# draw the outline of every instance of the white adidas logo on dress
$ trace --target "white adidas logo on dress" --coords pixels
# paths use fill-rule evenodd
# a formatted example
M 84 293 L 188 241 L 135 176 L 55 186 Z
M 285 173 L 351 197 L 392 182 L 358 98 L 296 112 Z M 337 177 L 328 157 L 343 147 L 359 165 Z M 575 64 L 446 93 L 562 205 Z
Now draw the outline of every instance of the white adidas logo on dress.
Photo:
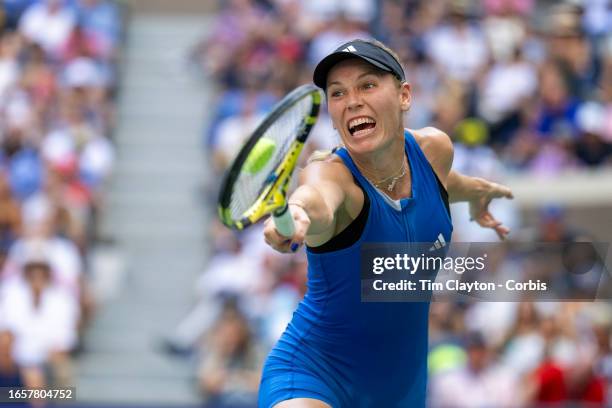
M 437 250 L 446 246 L 447 244 L 441 232 L 434 243 L 434 245 L 429 248 L 429 252 Z

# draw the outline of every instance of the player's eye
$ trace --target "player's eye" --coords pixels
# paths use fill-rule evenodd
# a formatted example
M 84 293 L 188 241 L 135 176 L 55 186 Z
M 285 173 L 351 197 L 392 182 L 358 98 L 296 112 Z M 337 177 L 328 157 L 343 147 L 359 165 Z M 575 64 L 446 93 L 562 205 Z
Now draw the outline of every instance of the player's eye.
M 367 81 L 369 82 L 365 82 L 362 86 L 363 89 L 370 89 L 375 88 L 376 84 L 373 82 Z
M 340 97 L 344 95 L 344 91 L 339 89 L 335 89 L 337 90 L 333 90 L 330 92 L 330 96 L 335 98 L 336 97 Z

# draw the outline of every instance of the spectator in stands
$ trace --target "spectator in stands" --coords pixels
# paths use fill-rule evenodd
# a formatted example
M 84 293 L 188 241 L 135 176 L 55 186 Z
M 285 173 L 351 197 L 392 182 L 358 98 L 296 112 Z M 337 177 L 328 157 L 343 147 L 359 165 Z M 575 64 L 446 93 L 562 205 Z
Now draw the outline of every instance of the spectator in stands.
M 528 30 L 528 22 L 527 17 L 533 12 L 534 4 L 534 0 L 485 0 L 483 3 L 483 9 L 485 16 L 483 25 L 486 36 L 491 49 L 491 53 L 493 58 L 496 63 L 502 63 L 513 59 L 517 49 L 522 47 L 526 38 Z
M 481 75 L 488 62 L 489 55 L 488 46 L 478 20 L 469 21 L 472 13 L 469 2 L 461 0 L 454 0 L 450 6 L 448 22 L 431 30 L 426 39 L 426 49 L 429 56 L 443 73 L 453 80 L 459 81 L 467 85 Z M 461 54 L 461 58 L 456 57 Z
M 481 333 L 470 333 L 466 341 L 467 359 L 465 367 L 443 373 L 433 378 L 431 386 L 432 390 L 431 407 L 451 407 L 460 408 L 493 406 L 498 407 L 522 407 L 522 397 L 518 380 L 508 369 L 497 364 Z
M 580 99 L 592 98 L 598 79 L 599 72 L 597 56 L 593 54 L 592 44 L 589 40 L 581 23 L 581 11 L 579 7 L 566 3 L 557 5 L 551 10 L 549 34 L 548 36 L 550 59 L 558 65 L 569 92 L 574 97 Z
M 561 405 L 568 400 L 567 386 L 565 377 L 566 375 L 560 366 L 550 359 L 545 359 L 535 370 L 532 375 L 531 384 L 533 386 L 535 395 L 531 398 L 534 404 L 550 406 Z
M 235 117 L 245 110 L 245 103 L 255 100 L 257 113 L 259 115 L 270 109 L 277 100 L 278 96 L 274 95 L 267 91 L 261 89 L 261 84 L 259 84 L 255 78 L 246 76 L 241 78 L 240 86 L 236 88 L 229 88 L 219 94 L 217 98 L 216 106 L 216 110 L 213 114 L 212 123 L 206 143 L 212 150 L 216 149 L 217 145 L 220 141 L 218 135 L 218 130 L 221 123 L 231 117 Z
M 257 111 L 257 94 L 250 93 L 245 95 L 243 103 L 242 109 L 238 115 L 228 117 L 219 123 L 216 134 L 217 141 L 213 157 L 214 169 L 220 174 L 226 170 L 228 166 L 238 153 L 240 148 L 263 119 L 264 115 Z
M 576 310 L 575 316 L 580 313 L 585 325 L 583 333 L 577 333 L 576 340 L 576 346 L 573 360 L 565 361 L 565 369 L 567 373 L 568 393 L 568 399 L 578 405 L 591 406 L 604 406 L 609 397 L 609 381 L 606 385 L 606 373 L 602 369 L 602 363 L 606 361 L 606 357 L 609 353 L 610 343 L 610 305 L 604 302 L 587 304 Z M 574 317 L 574 326 L 578 323 L 578 317 Z M 567 314 L 562 321 L 567 324 Z
M 38 153 L 25 138 L 24 130 L 18 127 L 11 127 L 5 134 L 2 147 L 5 165 L 8 172 L 9 181 L 14 198 L 20 201 L 24 200 L 39 189 L 42 179 L 43 167 Z M 23 101 L 17 101 L 16 104 L 20 104 Z M 11 108 L 10 105 L 7 110 Z
M 577 135 L 577 110 L 580 103 L 569 94 L 567 85 L 558 67 L 552 63 L 546 63 L 541 69 L 539 90 L 540 98 L 537 116 L 535 120 L 535 128 L 538 134 L 540 150 L 530 164 L 532 172 L 553 175 L 566 168 L 574 167 L 576 160 L 572 153 L 572 147 Z
M 545 140 L 549 139 L 571 140 L 575 137 L 577 129 L 577 115 L 578 102 L 570 93 L 568 89 L 568 85 L 561 72 L 559 66 L 553 63 L 546 63 L 542 68 L 540 72 L 539 85 L 539 95 L 541 99 L 541 108 L 538 119 L 536 123 L 537 129 L 540 134 Z
M 535 307 L 532 303 L 520 303 L 518 309 L 514 325 L 507 334 L 502 359 L 502 361 L 520 376 L 526 375 L 534 370 L 538 365 L 540 361 L 542 340 L 539 334 L 540 315 Z
M 77 248 L 78 241 L 73 241 L 69 237 L 75 237 L 74 229 L 80 230 L 79 224 L 74 224 L 68 211 L 63 207 L 54 204 L 41 194 L 29 200 L 24 207 L 24 219 L 26 220 L 25 237 L 17 241 L 12 247 L 5 270 L 7 278 L 19 276 L 19 272 L 30 253 L 34 251 L 44 253 L 49 264 L 54 284 L 69 294 L 80 308 L 78 324 L 80 330 L 84 329 L 92 316 L 95 308 L 95 304 L 84 269 L 84 263 L 82 253 L 86 248 Z
M 247 302 L 254 309 L 257 302 L 260 306 L 260 310 L 256 310 L 251 314 L 259 324 L 260 343 L 266 347 L 272 347 L 283 332 L 295 309 L 306 292 L 307 274 L 307 265 L 305 258 L 297 256 L 292 258 L 290 263 L 286 264 L 282 258 L 270 253 L 266 259 L 265 269 L 269 283 L 267 290 L 263 290 L 255 297 L 253 302 Z
M 311 43 L 309 48 L 308 61 L 311 66 L 315 66 L 319 61 L 340 45 L 349 41 L 355 38 L 363 38 L 365 39 L 370 37 L 369 33 L 363 30 L 359 21 L 353 20 L 346 14 L 341 13 L 333 18 L 329 19 L 324 28 L 316 34 Z
M 62 48 L 66 43 L 76 23 L 76 16 L 74 12 L 68 5 L 66 0 L 46 0 L 32 4 L 21 17 L 19 24 L 19 30 L 30 41 L 35 42 L 41 45 L 48 55 L 54 58 L 58 58 Z
M 200 388 L 208 398 L 212 406 L 228 406 L 255 403 L 260 376 L 261 355 L 257 352 L 247 320 L 235 305 L 228 304 L 211 332 L 208 346 L 204 349 L 205 354 L 200 364 L 199 375 Z
M 592 167 L 599 166 L 608 162 L 612 161 L 612 141 L 606 140 L 605 135 L 606 130 L 605 125 L 605 109 L 602 105 L 595 102 L 587 102 L 581 105 L 577 114 L 578 118 L 578 125 L 580 133 L 574 146 L 575 155 L 580 159 L 583 164 Z
M 479 89 L 478 108 L 479 113 L 487 122 L 491 128 L 492 143 L 498 145 L 507 143 L 520 127 L 520 108 L 533 94 L 537 88 L 537 72 L 534 66 L 524 59 L 521 49 L 517 47 L 513 51 L 512 55 L 505 60 L 495 63 L 486 73 Z
M 37 125 L 40 126 L 45 124 L 44 122 L 49 116 L 53 109 L 53 104 L 57 95 L 57 78 L 52 66 L 47 57 L 43 48 L 38 43 L 32 43 L 26 47 L 24 55 L 24 64 L 22 68 L 22 76 L 21 85 L 29 97 L 34 111 L 39 119 Z
M 24 384 L 28 387 L 39 387 L 54 384 L 68 385 L 72 382 L 69 352 L 75 347 L 77 338 L 76 328 L 78 317 L 78 307 L 72 296 L 52 282 L 50 263 L 40 254 L 31 254 L 22 270 L 22 281 L 16 281 L 5 290 L 0 309 L 6 313 L 4 325 L 14 334 L 14 357 L 22 371 Z M 53 373 L 53 379 L 48 379 L 44 373 L 47 364 Z
M 223 78 L 228 79 L 228 72 L 231 76 L 231 69 L 237 67 L 234 63 L 238 53 L 245 51 L 245 45 L 253 39 L 257 38 L 266 25 L 267 13 L 252 0 L 232 0 L 226 5 L 218 16 L 207 40 L 199 44 L 195 52 L 195 56 L 201 64 L 205 72 L 216 78 Z
M 81 34 L 86 38 L 96 45 L 96 55 L 107 60 L 112 60 L 117 58 L 117 48 L 121 34 L 121 24 L 122 20 L 120 14 L 117 4 L 108 0 L 77 0 L 76 5 L 78 22 L 81 28 Z
M 557 205 L 548 205 L 541 209 L 539 215 L 539 226 L 536 239 L 535 237 L 535 242 L 549 242 L 553 243 L 574 242 L 578 234 L 579 233 L 565 223 L 565 212 L 563 208 Z
M 81 25 L 77 25 L 72 32 L 62 51 L 61 58 L 65 63 L 79 57 L 90 57 L 101 60 L 109 57 L 105 54 L 108 52 L 95 36 L 87 32 Z

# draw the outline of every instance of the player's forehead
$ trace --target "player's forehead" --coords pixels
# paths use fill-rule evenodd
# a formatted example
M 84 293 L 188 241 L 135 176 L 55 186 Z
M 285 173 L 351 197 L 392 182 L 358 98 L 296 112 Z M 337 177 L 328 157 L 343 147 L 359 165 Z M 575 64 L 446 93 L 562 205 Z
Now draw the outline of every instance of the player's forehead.
M 388 73 L 361 59 L 357 58 L 350 58 L 339 62 L 330 69 L 327 78 L 327 85 L 328 87 L 335 84 L 343 84 L 369 74 L 378 76 L 382 76 Z

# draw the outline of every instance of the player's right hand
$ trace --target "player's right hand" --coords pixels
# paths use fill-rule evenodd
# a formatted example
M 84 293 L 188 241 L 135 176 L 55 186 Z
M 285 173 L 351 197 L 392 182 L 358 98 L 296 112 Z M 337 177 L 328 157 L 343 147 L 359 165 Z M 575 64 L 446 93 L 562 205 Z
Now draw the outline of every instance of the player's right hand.
M 305 238 L 311 222 L 305 210 L 300 206 L 293 204 L 289 204 L 289 210 L 293 218 L 295 231 L 292 237 L 286 237 L 280 234 L 276 228 L 272 217 L 268 217 L 264 224 L 264 238 L 266 243 L 279 252 L 286 253 L 296 252 L 304 242 Z

